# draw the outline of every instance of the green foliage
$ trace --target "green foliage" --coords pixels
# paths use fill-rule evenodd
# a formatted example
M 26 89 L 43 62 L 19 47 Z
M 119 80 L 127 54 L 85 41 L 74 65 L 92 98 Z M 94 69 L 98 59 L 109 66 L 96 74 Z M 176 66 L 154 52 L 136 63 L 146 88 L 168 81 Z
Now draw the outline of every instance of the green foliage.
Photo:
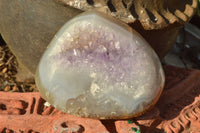
M 141 133 L 140 130 L 139 126 L 138 128 L 131 127 L 133 128 L 131 128 L 133 132 L 137 133 Z
M 128 124 L 132 124 L 134 122 L 130 120 L 127 121 Z

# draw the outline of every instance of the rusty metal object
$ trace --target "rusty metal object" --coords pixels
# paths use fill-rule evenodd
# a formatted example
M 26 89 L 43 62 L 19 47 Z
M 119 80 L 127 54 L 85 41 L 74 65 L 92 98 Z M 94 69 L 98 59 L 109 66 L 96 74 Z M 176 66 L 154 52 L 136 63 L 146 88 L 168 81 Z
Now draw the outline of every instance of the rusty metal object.
M 132 23 L 136 23 L 137 20 L 141 23 L 145 30 L 149 30 L 162 29 L 169 26 L 169 24 L 177 25 L 181 25 L 187 23 L 195 12 L 198 4 L 196 0 L 147 0 L 149 1 L 143 0 L 83 0 L 79 1 L 75 0 L 57 0 L 62 2 L 65 4 L 84 11 L 90 10 L 95 8 L 99 8 L 99 10 L 105 13 L 110 14 L 114 17 L 119 19 L 125 22 L 130 24 Z

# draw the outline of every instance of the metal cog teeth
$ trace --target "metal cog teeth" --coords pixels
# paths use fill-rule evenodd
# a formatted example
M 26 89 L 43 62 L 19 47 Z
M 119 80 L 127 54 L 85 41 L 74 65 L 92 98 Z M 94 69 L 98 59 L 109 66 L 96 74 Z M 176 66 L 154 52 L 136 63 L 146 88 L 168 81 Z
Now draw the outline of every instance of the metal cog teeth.
M 66 4 L 75 8 L 81 9 L 81 10 L 85 11 L 90 10 L 96 8 L 101 11 L 111 15 L 127 23 L 133 23 L 137 20 L 139 20 L 145 30 L 160 29 L 167 27 L 169 23 L 170 24 L 174 24 L 177 23 L 181 25 L 184 24 L 190 20 L 191 16 L 195 13 L 195 9 L 196 9 L 198 5 L 197 0 L 193 0 L 189 1 L 185 0 L 183 1 L 165 0 L 159 1 L 161 0 L 151 0 L 147 1 L 135 0 L 78 0 L 59 0 Z

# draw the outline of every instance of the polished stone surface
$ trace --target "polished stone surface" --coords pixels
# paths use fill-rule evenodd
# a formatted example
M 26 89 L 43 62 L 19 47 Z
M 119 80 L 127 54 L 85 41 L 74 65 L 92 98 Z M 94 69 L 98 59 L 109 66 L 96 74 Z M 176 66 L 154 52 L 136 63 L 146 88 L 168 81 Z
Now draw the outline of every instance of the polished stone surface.
M 36 82 L 41 95 L 51 104 L 55 107 L 67 113 L 82 117 L 86 117 L 104 119 L 127 118 L 138 115 L 145 111 L 157 101 L 160 95 L 164 85 L 164 74 L 159 59 L 153 50 L 141 36 L 124 23 L 110 17 L 97 12 L 89 12 L 78 16 L 66 23 L 55 36 L 48 47 L 41 60 L 36 75 Z

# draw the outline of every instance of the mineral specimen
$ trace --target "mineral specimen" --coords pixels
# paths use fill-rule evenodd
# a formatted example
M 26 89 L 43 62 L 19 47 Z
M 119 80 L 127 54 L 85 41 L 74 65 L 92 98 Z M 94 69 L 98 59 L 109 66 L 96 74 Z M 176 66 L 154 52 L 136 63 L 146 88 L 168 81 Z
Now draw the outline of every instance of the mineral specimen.
M 158 99 L 162 91 L 164 84 L 164 74 L 159 59 L 153 50 L 141 36 L 130 28 L 129 26 L 111 17 L 91 10 L 90 12 L 84 13 L 74 18 L 66 23 L 55 36 L 53 40 L 52 40 L 40 61 L 36 75 L 36 83 L 41 94 L 46 100 L 56 108 L 61 110 L 67 113 L 82 117 L 86 117 L 102 119 L 119 119 L 128 118 L 139 115 L 152 106 Z

